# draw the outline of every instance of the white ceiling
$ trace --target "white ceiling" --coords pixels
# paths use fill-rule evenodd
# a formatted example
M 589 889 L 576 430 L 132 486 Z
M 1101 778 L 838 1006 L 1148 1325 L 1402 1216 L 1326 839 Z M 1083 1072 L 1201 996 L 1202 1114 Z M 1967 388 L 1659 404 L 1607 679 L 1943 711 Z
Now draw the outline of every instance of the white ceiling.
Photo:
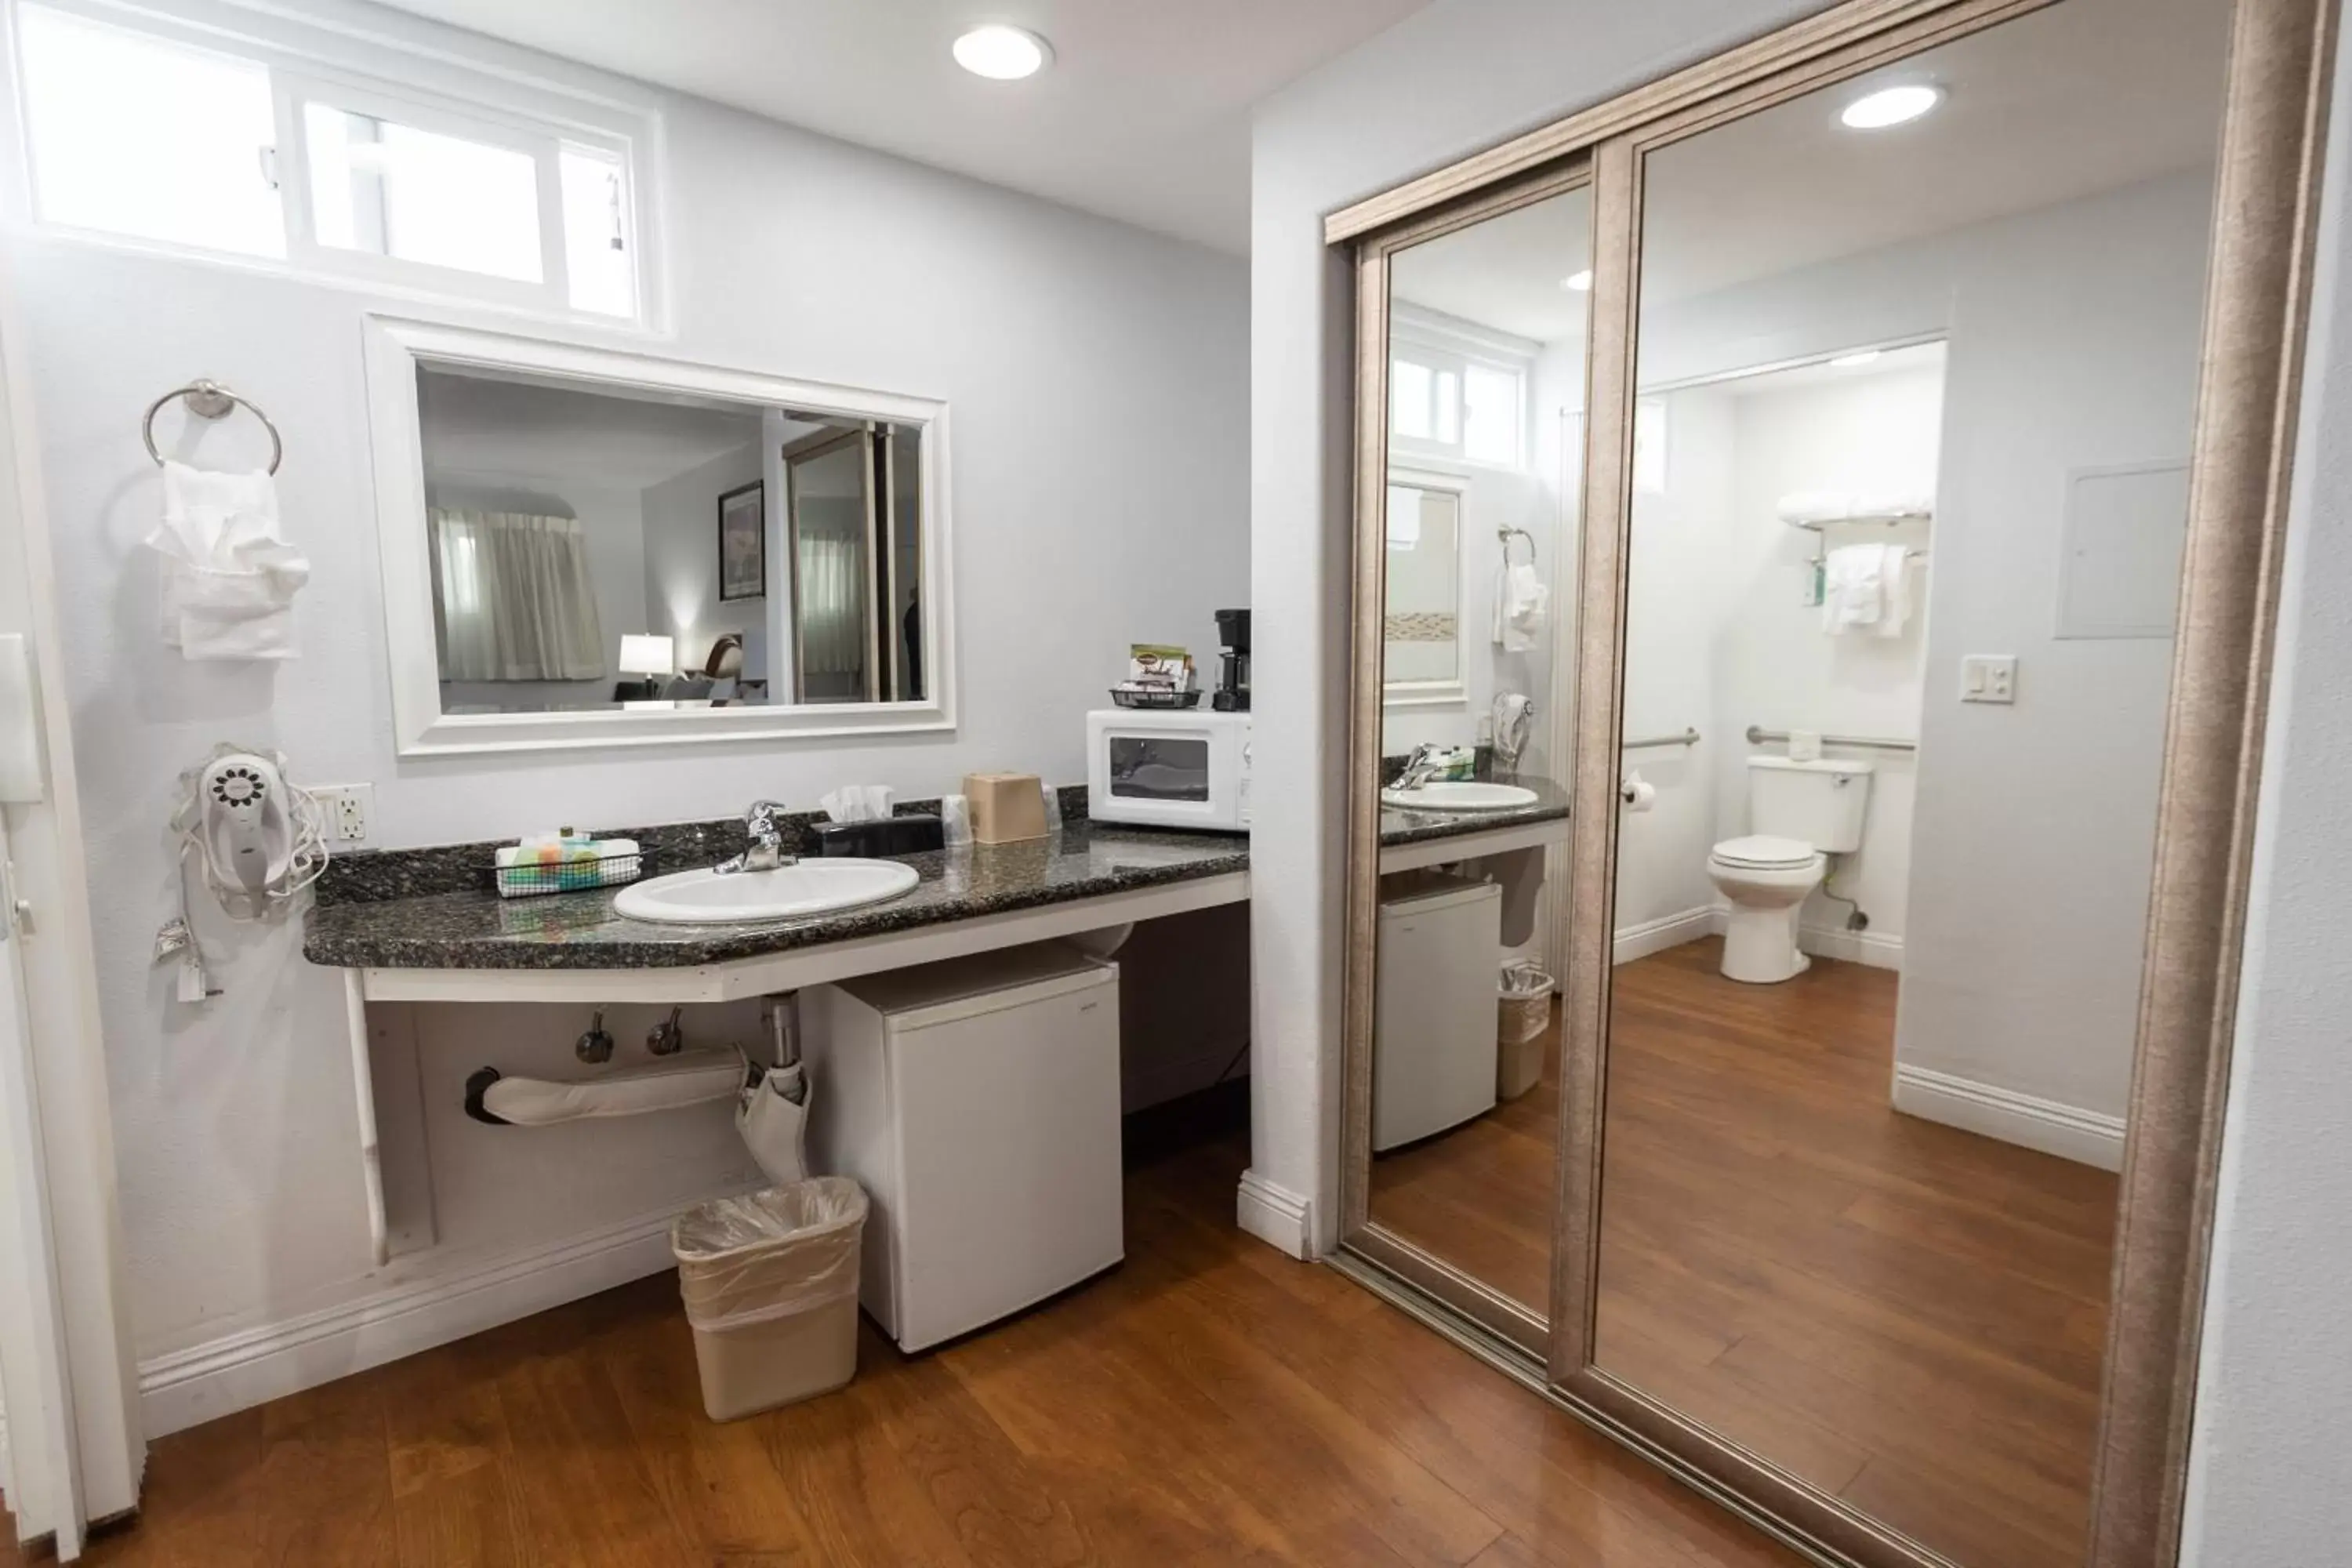
M 1644 191 L 1643 302 L 1652 305 L 2213 163 L 2221 112 L 2230 0 L 2067 0 L 2044 10 L 1668 147 L 1649 159 Z M 1400 255 L 1393 287 L 1399 298 L 1545 342 L 1581 330 L 1581 300 L 1559 289 L 1561 277 L 1589 265 L 1589 198 L 1581 191 L 1541 204 L 1549 216 L 1498 220 Z M 1935 112 L 1908 125 L 1866 134 L 1843 129 L 1836 115 L 1851 100 L 1885 84 L 1924 80 L 1942 86 L 1949 96 Z
M 1248 239 L 1250 106 L 1278 87 L 1391 26 L 1427 0 L 696 0 L 692 5 L 627 0 L 385 0 L 399 8 L 1234 253 L 1245 252 Z M 1009 23 L 1036 31 L 1052 44 L 1055 63 L 1027 82 L 991 82 L 961 71 L 949 54 L 954 37 L 980 22 Z

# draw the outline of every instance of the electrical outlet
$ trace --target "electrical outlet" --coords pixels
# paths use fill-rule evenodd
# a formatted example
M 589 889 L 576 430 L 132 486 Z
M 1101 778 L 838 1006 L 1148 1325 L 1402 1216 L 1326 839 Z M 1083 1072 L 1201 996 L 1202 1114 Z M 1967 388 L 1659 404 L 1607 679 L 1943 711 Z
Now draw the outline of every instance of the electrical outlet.
M 2014 656 L 1964 656 L 1960 698 L 1965 702 L 2014 704 L 2017 660 Z
M 349 843 L 364 841 L 369 837 L 373 810 L 373 784 L 359 784 L 315 786 L 310 792 L 319 804 L 324 818 L 323 830 L 329 841 Z

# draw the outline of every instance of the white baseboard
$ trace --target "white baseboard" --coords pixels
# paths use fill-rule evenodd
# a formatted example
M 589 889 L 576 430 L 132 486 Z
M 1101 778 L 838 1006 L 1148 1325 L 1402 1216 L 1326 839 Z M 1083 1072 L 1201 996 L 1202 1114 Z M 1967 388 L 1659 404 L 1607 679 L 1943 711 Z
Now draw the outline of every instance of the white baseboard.
M 2112 1172 L 2122 1168 L 2125 1119 L 1914 1066 L 1896 1065 L 1892 1100 L 1896 1110 Z
M 1903 937 L 1864 930 L 1858 932 L 1837 928 L 1801 926 L 1797 939 L 1801 950 L 1809 954 L 1899 972 L 1902 968 Z
M 398 1285 L 364 1299 L 144 1360 L 139 1368 L 146 1435 L 159 1436 L 436 1347 L 674 1267 L 668 1240 L 673 1208 L 560 1243 L 509 1252 L 434 1278 Z
M 1614 934 L 1612 962 L 1621 965 L 1721 931 L 1717 910 L 1700 907 L 1618 929 Z
M 1263 1178 L 1254 1168 L 1244 1173 L 1238 1191 L 1236 1218 L 1239 1228 L 1293 1258 L 1307 1259 L 1314 1256 L 1311 1202 Z

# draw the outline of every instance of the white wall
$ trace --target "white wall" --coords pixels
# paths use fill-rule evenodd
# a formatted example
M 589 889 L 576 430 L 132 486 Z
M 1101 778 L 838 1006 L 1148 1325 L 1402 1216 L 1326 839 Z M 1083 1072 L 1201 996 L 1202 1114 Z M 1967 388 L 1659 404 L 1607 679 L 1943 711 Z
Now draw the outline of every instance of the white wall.
M 1615 929 L 1622 936 L 1711 905 L 1716 896 L 1705 867 L 1717 831 L 1715 758 L 1744 754 L 1744 744 L 1724 732 L 1719 713 L 1720 638 L 1739 593 L 1732 550 L 1738 478 L 1735 401 L 1726 390 L 1710 388 L 1678 393 L 1665 400 L 1668 433 L 1664 490 L 1635 493 L 1628 577 L 1622 708 L 1624 734 L 1636 739 L 1697 729 L 1703 738 L 1696 747 L 1647 749 L 1628 756 L 1628 764 L 1658 791 L 1652 810 L 1622 815 Z
M 394 752 L 361 355 L 362 293 L 215 266 L 17 234 L 5 247 L 21 281 L 58 547 L 68 688 L 82 764 L 103 1008 L 138 1347 L 149 1358 L 358 1299 L 439 1267 L 429 1258 L 370 1276 L 340 979 L 300 960 L 294 931 L 207 931 L 226 994 L 202 1009 L 175 1005 L 147 952 L 172 900 L 167 819 L 176 774 L 222 738 L 288 750 L 298 782 L 373 782 L 377 843 L 395 847 L 504 836 L 556 821 L 585 826 L 719 816 L 763 795 L 803 805 L 843 781 L 890 783 L 904 795 L 938 793 L 970 770 L 1017 766 L 1066 781 L 1081 777 L 1082 722 L 1136 639 L 1210 644 L 1214 607 L 1247 602 L 1245 297 L 1241 264 L 1212 253 L 718 108 L 586 73 L 373 11 L 368 26 L 657 106 L 665 116 L 674 342 L 597 341 L 777 374 L 943 397 L 952 407 L 961 725 L 952 737 L 402 763 Z M 157 507 L 155 471 L 138 445 L 139 410 L 197 374 L 222 378 L 267 405 L 284 433 L 283 516 L 316 568 L 299 613 L 301 658 L 281 667 L 182 664 L 156 645 L 153 571 L 137 546 Z M 235 420 L 184 448 L 215 464 L 252 459 L 254 435 Z M 699 1140 L 678 1159 L 720 1159 Z
M 2124 1110 L 2135 1031 L 2171 653 L 2170 639 L 2059 640 L 2054 637 L 2060 529 L 2069 469 L 2187 457 L 2193 416 L 2211 187 L 2203 176 L 2179 176 L 1972 231 L 1955 252 L 1942 481 L 1930 588 L 1910 912 L 1897 1021 L 1897 1062 L 2111 1117 Z M 2020 659 L 2015 706 L 1959 703 L 1959 664 L 1968 654 L 2011 654 Z
M 2346 1216 L 2352 1214 L 2352 1055 L 2345 1048 L 2352 991 L 2345 890 L 2352 878 L 2352 62 L 2338 52 L 2306 369 L 2235 1049 L 2232 1058 L 2181 1564 L 2188 1568 L 2339 1562 L 2352 1532 L 2352 1489 L 2346 1485 L 2346 1455 L 2352 1450 L 2352 1359 L 2342 1349 L 2346 1302 L 2352 1300 L 2352 1249 L 2345 1246 Z
M 1340 891 L 1349 543 L 1352 462 L 1351 275 L 1347 257 L 1321 240 L 1326 212 L 1697 59 L 1814 8 L 1804 0 L 1665 0 L 1633 8 L 1595 0 L 1441 0 L 1261 103 L 1254 131 L 1251 420 L 1255 818 L 1253 838 L 1253 952 L 1257 984 L 1253 1082 L 1253 1169 L 1244 1186 L 1244 1224 L 1293 1251 L 1329 1247 L 1337 1235 Z
M 643 492 L 643 548 L 639 565 L 646 598 L 644 628 L 672 637 L 680 670 L 701 669 L 717 637 L 729 630 L 744 635 L 744 677 L 768 679 L 769 607 L 766 598 L 719 601 L 717 497 L 763 477 L 762 444 L 754 442 L 648 488 Z M 772 555 L 768 563 L 769 583 L 789 582 L 789 564 Z M 767 499 L 771 508 L 782 504 L 781 494 Z

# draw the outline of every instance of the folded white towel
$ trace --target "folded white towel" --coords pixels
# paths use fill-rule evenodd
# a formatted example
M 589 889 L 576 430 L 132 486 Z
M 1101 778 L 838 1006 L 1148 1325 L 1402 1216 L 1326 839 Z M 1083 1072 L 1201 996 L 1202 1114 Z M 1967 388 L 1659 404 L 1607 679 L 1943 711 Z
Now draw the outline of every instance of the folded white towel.
M 1532 564 L 1504 563 L 1497 571 L 1496 582 L 1493 643 L 1509 652 L 1531 651 L 1547 618 L 1549 592 Z
M 215 474 L 168 460 L 165 465 L 163 519 L 143 542 L 165 557 L 162 612 L 163 640 L 192 660 L 295 658 L 291 605 L 310 573 L 308 557 L 281 539 L 274 480 L 265 472 Z
M 1910 609 L 1905 566 L 1909 549 L 1900 544 L 1874 543 L 1841 546 L 1827 552 L 1823 571 L 1822 625 L 1832 636 L 1867 626 L 1883 637 L 1900 637 Z
M 1782 521 L 1794 525 L 1814 524 L 1845 520 L 1853 515 L 1853 498 L 1850 493 L 1836 491 L 1799 491 L 1784 495 L 1779 502 L 1779 514 Z
M 1781 497 L 1777 507 L 1780 520 L 1792 525 L 1810 526 L 1860 520 L 1886 520 L 1931 517 L 1934 510 L 1931 493 L 1901 489 L 1882 489 L 1854 492 L 1826 490 L 1796 491 Z

